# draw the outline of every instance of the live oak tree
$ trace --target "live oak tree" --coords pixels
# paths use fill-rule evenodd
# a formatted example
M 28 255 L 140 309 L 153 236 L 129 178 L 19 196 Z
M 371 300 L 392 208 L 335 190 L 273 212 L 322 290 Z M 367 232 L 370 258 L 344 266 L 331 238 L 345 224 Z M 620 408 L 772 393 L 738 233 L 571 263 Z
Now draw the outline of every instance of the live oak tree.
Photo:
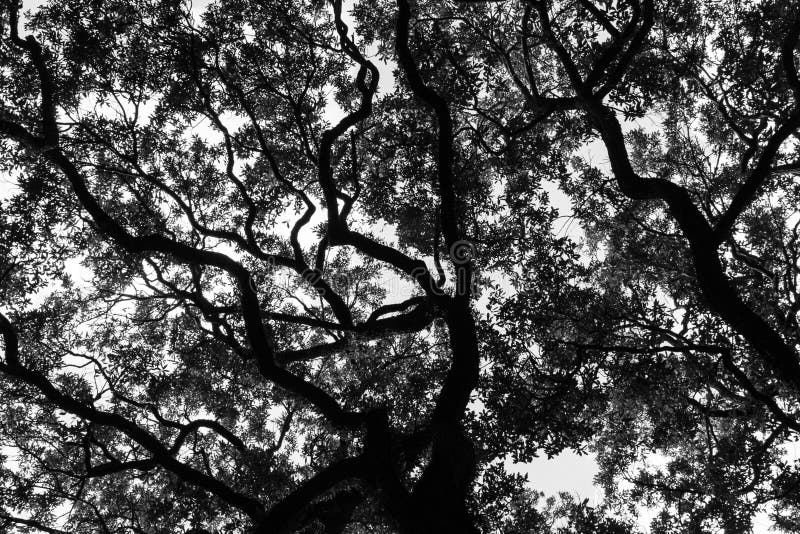
M 800 433 L 799 214 L 800 92 L 795 56 L 800 30 L 800 5 L 780 0 L 572 0 L 291 2 L 69 1 L 45 3 L 26 13 L 14 2 L 4 2 L 0 38 L 0 127 L 3 181 L 0 245 L 2 372 L 0 525 L 10 532 L 633 532 L 644 507 L 656 508 L 651 532 L 749 532 L 758 513 L 786 532 L 800 532 L 800 464 L 785 451 Z M 605 501 L 595 508 L 568 495 L 546 500 L 509 465 L 569 449 L 596 453 Z M 568 215 L 551 198 L 555 191 L 572 205 Z

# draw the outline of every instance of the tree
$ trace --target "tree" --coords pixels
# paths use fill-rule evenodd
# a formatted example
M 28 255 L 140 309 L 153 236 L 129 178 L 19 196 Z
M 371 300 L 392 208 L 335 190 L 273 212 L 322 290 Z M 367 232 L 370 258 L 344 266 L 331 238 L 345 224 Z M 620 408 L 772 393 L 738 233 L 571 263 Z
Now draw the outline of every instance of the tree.
M 395 1 L 219 2 L 201 7 L 180 1 L 66 1 L 45 3 L 21 20 L 17 2 L 4 2 L 0 51 L 0 130 L 6 187 L 2 199 L 2 396 L 3 484 L 0 517 L 13 532 L 633 532 L 639 504 L 659 508 L 653 532 L 748 532 L 757 513 L 767 511 L 782 530 L 798 532 L 800 468 L 784 451 L 798 434 L 798 196 L 799 87 L 795 56 L 800 30 L 800 5 L 778 1 L 653 0 Z M 607 500 L 597 509 L 566 496 L 546 501 L 505 465 L 568 449 L 595 451 Z M 581 232 L 567 237 L 550 196 L 556 189 L 570 201 Z

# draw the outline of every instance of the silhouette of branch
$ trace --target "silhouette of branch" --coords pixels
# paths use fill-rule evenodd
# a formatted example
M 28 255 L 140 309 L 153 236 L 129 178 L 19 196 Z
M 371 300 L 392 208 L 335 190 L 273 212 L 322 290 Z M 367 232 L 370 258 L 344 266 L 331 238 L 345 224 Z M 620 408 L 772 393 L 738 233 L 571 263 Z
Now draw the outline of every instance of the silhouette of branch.
M 174 457 L 172 451 L 166 447 L 152 434 L 119 414 L 99 410 L 59 391 L 44 374 L 28 368 L 21 364 L 19 357 L 18 337 L 12 324 L 4 314 L 0 313 L 0 329 L 3 337 L 5 352 L 5 362 L 0 364 L 0 371 L 37 389 L 49 402 L 70 413 L 96 424 L 111 427 L 121 432 L 150 452 L 152 456 L 151 460 L 166 469 L 208 491 L 227 503 L 241 510 L 256 520 L 263 516 L 263 507 L 255 500 L 234 490 L 222 482 L 203 473 L 181 462 Z M 100 472 L 110 470 L 110 466 L 99 467 Z M 137 469 L 147 464 L 136 463 Z

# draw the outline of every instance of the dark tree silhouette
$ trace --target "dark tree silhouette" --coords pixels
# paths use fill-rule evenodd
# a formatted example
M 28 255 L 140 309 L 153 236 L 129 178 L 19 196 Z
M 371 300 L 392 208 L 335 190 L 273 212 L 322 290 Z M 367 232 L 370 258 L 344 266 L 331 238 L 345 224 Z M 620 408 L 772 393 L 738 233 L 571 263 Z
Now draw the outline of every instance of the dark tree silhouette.
M 537 532 L 624 533 L 637 531 L 642 505 L 657 509 L 651 532 L 748 532 L 761 512 L 785 532 L 800 532 L 800 465 L 785 448 L 800 434 L 800 324 L 800 210 L 800 90 L 795 57 L 800 31 L 800 5 L 782 0 L 591 0 L 329 1 L 226 1 L 197 6 L 180 0 L 65 0 L 23 11 L 16 1 L 4 1 L 0 34 L 1 296 L 2 381 L 0 525 L 9 532 Z M 545 499 L 509 466 L 568 449 L 596 453 L 605 500 L 595 508 L 568 495 Z

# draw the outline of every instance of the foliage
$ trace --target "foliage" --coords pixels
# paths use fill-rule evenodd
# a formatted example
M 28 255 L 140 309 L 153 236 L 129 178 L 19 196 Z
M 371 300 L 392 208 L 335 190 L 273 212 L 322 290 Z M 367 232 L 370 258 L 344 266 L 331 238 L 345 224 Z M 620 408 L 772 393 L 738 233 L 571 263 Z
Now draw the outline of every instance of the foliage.
M 800 462 L 790 454 L 799 434 L 800 188 L 800 86 L 796 64 L 800 7 L 780 0 L 468 0 L 244 1 L 50 1 L 26 12 L 13 0 L 2 2 L 0 42 L 0 330 L 4 355 L 0 371 L 0 526 L 8 532 L 528 532 L 593 534 L 751 532 L 756 516 L 767 514 L 777 530 L 800 533 Z M 512 466 L 569 449 L 596 456 L 604 499 L 596 506 L 567 494 L 546 497 Z

